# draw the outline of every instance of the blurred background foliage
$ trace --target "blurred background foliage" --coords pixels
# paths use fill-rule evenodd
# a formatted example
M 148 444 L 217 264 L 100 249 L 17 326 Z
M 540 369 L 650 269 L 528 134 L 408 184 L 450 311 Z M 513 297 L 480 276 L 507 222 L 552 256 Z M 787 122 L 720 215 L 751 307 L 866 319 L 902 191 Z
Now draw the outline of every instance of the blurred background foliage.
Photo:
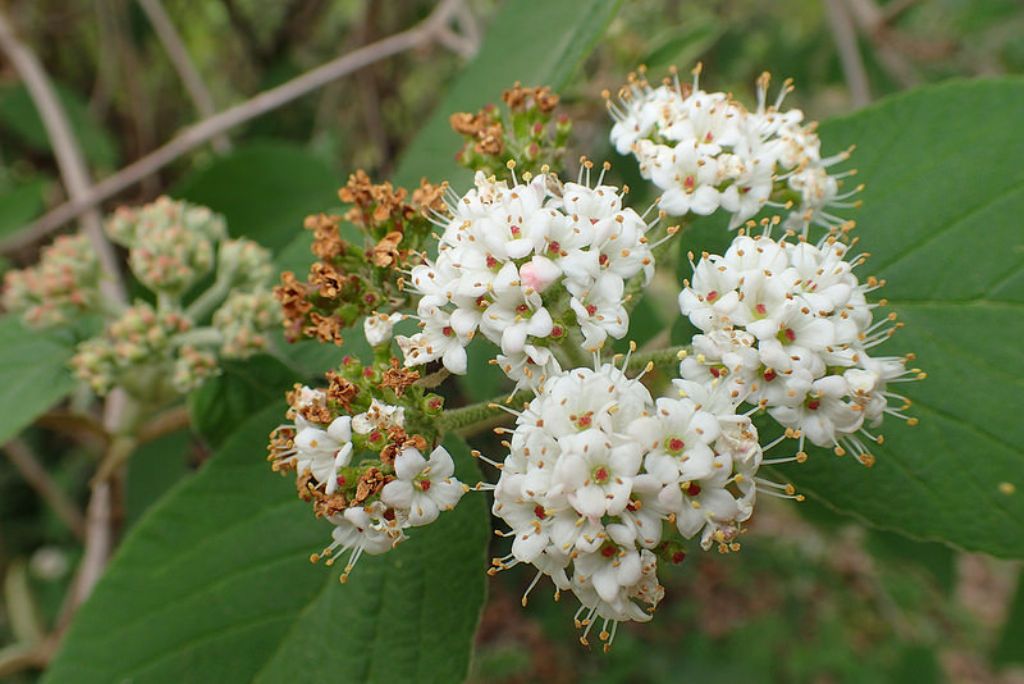
M 691 558 L 665 576 L 669 596 L 655 623 L 621 630 L 611 657 L 588 653 L 576 644 L 568 605 L 552 603 L 538 591 L 525 611 L 518 604 L 528 573 L 508 572 L 492 582 L 473 670 L 473 681 L 879 682 L 883 681 L 1022 682 L 1024 674 L 1024 600 L 1016 588 L 1018 565 L 871 530 L 809 502 L 797 508 L 766 500 L 740 556 Z M 816 119 L 851 111 L 863 103 L 913 86 L 951 78 L 1024 73 L 1024 7 L 1019 0 L 718 0 L 629 0 L 563 98 L 576 122 L 575 143 L 592 158 L 611 158 L 601 90 L 618 88 L 628 71 L 643 63 L 657 76 L 674 63 L 683 71 L 702 60 L 710 86 L 750 97 L 752 82 L 765 69 L 796 80 L 791 102 Z M 179 159 L 106 204 L 143 203 L 166 191 L 208 203 L 272 248 L 283 248 L 298 232 L 302 214 L 332 203 L 332 189 L 357 167 L 386 178 L 468 57 L 433 45 L 376 63 L 227 133 L 234 150 L 223 158 L 209 145 Z M 7 0 L 3 9 L 54 79 L 93 176 L 100 179 L 158 147 L 199 117 L 146 16 L 133 0 Z M 166 0 L 165 5 L 218 109 L 232 105 L 339 55 L 412 25 L 430 12 L 433 2 L 359 0 Z M 0 567 L 5 597 L 0 606 L 0 646 L 57 619 L 63 590 L 79 552 L 75 536 L 35 494 L 9 459 L 0 459 Z M 0 65 L 0 238 L 10 235 L 64 199 L 47 135 L 19 78 L 6 63 Z M 209 454 L 204 442 L 182 431 L 152 442 L 131 461 L 121 516 L 126 529 L 170 486 L 189 475 Z M 24 436 L 58 484 L 83 504 L 92 457 L 74 441 L 47 428 L 46 418 Z M 635 336 L 644 341 L 672 322 L 654 298 L 637 310 Z M 482 29 L 502 4 L 494 0 L 474 0 L 468 4 Z M 36 245 L 3 254 L 3 268 L 33 262 Z M 545 48 L 524 35 L 513 60 L 528 60 Z M 491 396 L 499 388 L 483 380 L 466 393 Z M 859 86 L 850 70 L 854 53 L 864 68 Z M 615 170 L 639 189 L 623 162 Z

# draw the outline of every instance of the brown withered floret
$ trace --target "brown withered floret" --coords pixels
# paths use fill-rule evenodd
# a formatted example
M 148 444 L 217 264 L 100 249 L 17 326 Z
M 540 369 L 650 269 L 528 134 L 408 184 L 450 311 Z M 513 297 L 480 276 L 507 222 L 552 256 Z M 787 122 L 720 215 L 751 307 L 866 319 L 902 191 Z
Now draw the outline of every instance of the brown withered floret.
M 496 124 L 486 128 L 477 135 L 478 141 L 474 148 L 476 152 L 483 155 L 500 156 L 504 150 L 504 143 L 503 130 L 501 124 Z
M 357 483 L 355 495 L 351 502 L 355 504 L 360 504 L 370 497 L 379 493 L 386 483 L 396 478 L 384 474 L 379 468 L 374 467 L 370 467 L 361 475 Z
M 536 87 L 523 87 L 520 82 L 516 82 L 512 88 L 504 91 L 502 98 L 510 110 L 514 112 L 524 111 L 533 105 L 545 113 L 551 112 L 559 103 L 559 96 L 546 86 Z
M 414 205 L 420 212 L 426 216 L 431 216 L 430 212 L 447 213 L 447 204 L 445 203 L 444 196 L 448 188 L 447 180 L 438 185 L 430 184 L 426 178 L 421 178 L 419 188 L 413 191 L 412 200 Z
M 325 400 L 321 398 L 310 402 L 301 407 L 296 409 L 296 413 L 310 422 L 321 425 L 326 425 L 330 423 L 334 417 L 326 404 Z
M 402 252 L 398 249 L 398 245 L 403 238 L 403 233 L 396 231 L 391 231 L 373 247 L 371 260 L 377 267 L 387 267 L 396 264 L 402 260 Z
M 354 204 L 360 206 L 369 206 L 373 200 L 372 182 L 367 174 L 361 169 L 350 175 L 346 185 L 338 191 L 339 198 L 344 202 Z
M 489 122 L 489 118 L 482 113 L 458 112 L 452 114 L 449 119 L 450 126 L 458 134 L 469 136 L 475 136 L 484 129 Z
M 538 107 L 542 112 L 549 113 L 556 108 L 560 101 L 560 97 L 549 88 L 545 87 L 540 87 L 535 89 L 534 96 L 535 101 Z
M 310 267 L 309 277 L 309 281 L 312 286 L 316 287 L 320 296 L 329 299 L 334 299 L 338 297 L 344 285 L 344 275 L 328 263 L 320 262 L 316 262 Z
M 402 368 L 397 359 L 391 358 L 391 367 L 384 371 L 379 386 L 383 389 L 391 388 L 398 397 L 402 396 L 406 390 L 411 386 L 419 379 L 420 375 L 418 371 Z
M 327 371 L 326 376 L 329 383 L 328 387 L 326 391 L 328 401 L 333 402 L 339 405 L 347 411 L 351 410 L 351 403 L 358 393 L 358 389 L 356 385 L 350 381 L 342 377 L 333 371 Z
M 341 216 L 320 213 L 306 217 L 304 227 L 313 232 L 313 241 L 311 250 L 318 259 L 331 260 L 343 255 L 346 250 L 346 243 L 340 237 L 339 228 Z
M 393 466 L 395 460 L 399 453 L 405 448 L 412 447 L 422 451 L 427 448 L 427 441 L 423 436 L 418 434 L 409 435 L 401 428 L 396 426 L 389 429 L 388 434 L 388 441 L 383 448 L 380 455 L 380 460 L 384 465 Z
M 306 320 L 306 316 L 312 308 L 312 304 L 307 300 L 308 288 L 296 279 L 294 273 L 287 271 L 281 274 L 281 284 L 274 288 L 274 294 L 281 305 L 284 326 L 287 339 L 293 341 L 301 337 Z
M 299 498 L 307 502 L 312 501 L 319 493 L 316 489 L 314 478 L 312 472 L 308 468 L 296 478 L 296 487 Z
M 344 341 L 343 337 L 341 333 L 344 326 L 343 322 L 338 316 L 325 316 L 315 311 L 309 314 L 309 324 L 301 331 L 306 335 L 317 339 L 322 342 L 334 344 L 338 346 L 342 345 Z
M 371 192 L 375 205 L 373 215 L 374 222 L 383 222 L 393 218 L 405 218 L 408 207 L 405 202 L 408 191 L 404 188 L 394 188 L 390 182 L 385 182 L 380 184 L 372 186 Z
M 347 500 L 343 494 L 337 493 L 330 495 L 321 494 L 317 491 L 317 495 L 313 505 L 314 515 L 317 517 L 328 517 L 343 512 L 348 506 Z

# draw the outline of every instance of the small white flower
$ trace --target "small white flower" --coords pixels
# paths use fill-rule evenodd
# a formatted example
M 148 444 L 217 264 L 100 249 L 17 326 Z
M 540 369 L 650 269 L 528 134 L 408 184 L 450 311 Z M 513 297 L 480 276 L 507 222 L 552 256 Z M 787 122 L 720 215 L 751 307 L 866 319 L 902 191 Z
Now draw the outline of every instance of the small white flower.
M 454 463 L 448 451 L 441 445 L 432 450 L 428 461 L 416 448 L 409 447 L 402 450 L 395 460 L 396 479 L 386 484 L 381 493 L 381 500 L 390 506 L 407 513 L 409 524 L 413 526 L 427 525 L 437 519 L 440 511 L 451 510 L 460 499 L 464 491 L 461 483 L 454 476 Z
M 373 398 L 371 404 L 366 412 L 354 416 L 351 420 L 351 429 L 358 434 L 366 435 L 374 431 L 380 431 L 385 432 L 393 427 L 404 427 L 404 407 L 385 404 Z
M 392 332 L 394 324 L 400 321 L 405 317 L 401 314 L 396 312 L 390 315 L 376 313 L 366 317 L 364 321 L 364 334 L 367 341 L 371 346 L 376 346 L 388 343 L 392 337 Z

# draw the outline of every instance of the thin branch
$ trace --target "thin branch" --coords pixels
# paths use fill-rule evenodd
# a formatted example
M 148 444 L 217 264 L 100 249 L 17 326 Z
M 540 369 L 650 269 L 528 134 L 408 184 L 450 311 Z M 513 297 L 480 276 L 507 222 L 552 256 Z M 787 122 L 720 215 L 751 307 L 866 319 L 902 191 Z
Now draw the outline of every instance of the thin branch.
M 857 35 L 848 12 L 842 0 L 825 0 L 827 18 L 834 39 L 846 82 L 849 89 L 852 103 L 855 108 L 861 108 L 870 103 L 871 97 L 868 77 L 857 42 Z
M 91 181 L 82 153 L 53 85 L 35 54 L 18 40 L 5 14 L 0 10 L 0 47 L 24 83 L 39 114 L 51 143 L 64 184 L 72 202 L 81 201 L 89 194 Z M 104 294 L 115 301 L 124 302 L 128 299 L 121 278 L 116 252 L 104 235 L 100 213 L 90 203 L 74 216 L 81 214 L 83 231 L 88 237 L 107 275 L 102 284 Z
M 890 29 L 886 24 L 886 15 L 874 0 L 847 0 L 847 7 L 859 28 L 872 42 L 876 49 L 879 63 L 901 87 L 908 88 L 918 84 L 920 79 L 911 63 L 899 50 L 894 47 L 889 37 Z
M 190 426 L 190 417 L 187 407 L 180 406 L 168 410 L 156 416 L 147 422 L 140 430 L 138 434 L 138 440 L 140 444 L 148 442 L 178 431 Z
M 4 445 L 4 450 L 12 463 L 24 479 L 39 495 L 76 537 L 81 540 L 85 535 L 85 523 L 82 513 L 39 462 L 29 446 L 23 440 L 16 438 Z
M 58 641 L 80 605 L 87 599 L 103 572 L 113 550 L 115 539 L 115 501 L 114 482 L 109 478 L 100 479 L 94 477 L 91 483 L 91 495 L 86 511 L 85 551 L 60 611 L 54 637 Z M 120 454 L 134 447 L 134 439 L 126 438 L 125 431 L 129 423 L 134 423 L 138 408 L 122 388 L 115 388 L 107 397 L 104 408 L 103 426 L 111 438 L 103 460 L 121 459 Z
M 200 117 L 207 118 L 215 114 L 216 110 L 211 95 L 189 55 L 187 48 L 160 0 L 137 0 L 155 31 L 183 85 Z M 231 144 L 227 135 L 221 134 L 212 139 L 213 150 L 223 154 L 231 150 Z
M 396 54 L 434 42 L 444 32 L 458 0 L 442 0 L 429 16 L 413 27 L 356 50 L 311 70 L 279 86 L 270 89 L 187 128 L 167 143 L 98 183 L 85 193 L 57 207 L 18 233 L 0 243 L 0 251 L 16 249 L 36 241 L 78 215 L 139 181 L 213 138 L 232 128 L 288 103 L 356 70 Z

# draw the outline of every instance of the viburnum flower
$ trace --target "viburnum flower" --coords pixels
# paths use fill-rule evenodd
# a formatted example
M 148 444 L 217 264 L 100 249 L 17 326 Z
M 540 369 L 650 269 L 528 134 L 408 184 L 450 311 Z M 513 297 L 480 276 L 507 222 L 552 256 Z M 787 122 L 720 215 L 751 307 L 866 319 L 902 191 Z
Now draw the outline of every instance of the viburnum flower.
M 865 442 L 879 442 L 881 438 L 866 431 L 864 421 L 869 414 L 875 427 L 886 412 L 905 418 L 900 409 L 887 407 L 891 397 L 905 404 L 905 398 L 887 391 L 887 384 L 924 377 L 918 369 L 906 369 L 906 363 L 914 357 L 870 359 L 869 350 L 889 338 L 901 324 L 893 324 L 893 314 L 873 324 L 873 306 L 865 296 L 881 284 L 872 277 L 862 284 L 853 272 L 864 257 L 849 257 L 850 247 L 831 234 L 814 243 L 805 240 L 771 239 L 770 230 L 760 236 L 738 235 L 724 255 L 704 255 L 694 267 L 693 281 L 687 281 L 679 297 L 681 311 L 704 333 L 694 338 L 694 354 L 682 361 L 680 372 L 684 379 L 726 384 L 733 398 L 766 408 L 772 417 L 799 436 L 801 453 L 805 439 L 841 453 L 851 451 L 860 462 L 870 465 L 875 460 Z
M 858 191 L 840 192 L 842 179 L 850 173 L 830 175 L 827 168 L 849 157 L 849 151 L 830 157 L 823 156 L 814 124 L 803 124 L 803 113 L 798 110 L 781 111 L 783 100 L 792 87 L 787 80 L 774 103 L 768 104 L 769 74 L 762 75 L 757 82 L 757 107 L 750 111 L 726 93 L 702 91 L 699 80 L 701 68 L 698 64 L 691 84 L 680 83 L 675 71 L 661 86 L 651 86 L 643 71 L 632 75 L 615 102 L 605 93 L 609 110 L 615 121 L 610 139 L 620 153 L 636 157 L 642 175 L 663 191 L 659 206 L 671 215 L 709 215 L 721 208 L 731 214 L 730 228 L 737 228 L 768 206 L 789 211 L 784 226 L 806 233 L 812 224 L 831 229 L 847 225 L 847 221 L 832 214 L 830 208 L 854 206 L 845 200 Z
M 419 295 L 416 318 L 420 321 L 421 333 L 396 339 L 410 368 L 440 359 L 446 369 L 459 375 L 467 371 L 464 348 L 479 333 L 501 349 L 496 362 L 522 388 L 531 388 L 560 370 L 571 354 L 566 345 L 588 351 L 600 350 L 609 337 L 620 340 L 628 330 L 629 316 L 624 304 L 626 283 L 635 278 L 646 283 L 653 274 L 654 258 L 648 235 L 652 225 L 623 204 L 623 190 L 604 184 L 604 171 L 593 186 L 589 184 L 591 162 L 584 160 L 578 182 L 563 182 L 547 172 L 517 177 L 510 163 L 510 182 L 477 172 L 474 188 L 461 197 L 449 195 L 447 213 L 438 225 L 442 230 L 437 257 L 410 270 L 410 288 Z
M 762 459 L 756 430 L 747 417 L 735 414 L 736 403 L 721 390 L 683 380 L 676 387 L 681 396 L 654 400 L 644 385 L 613 364 L 598 365 L 593 369 L 578 367 L 544 379 L 532 401 L 518 415 L 498 482 L 490 488 L 494 493 L 493 513 L 512 528 L 504 535 L 513 538 L 510 554 L 494 560 L 494 572 L 523 562 L 535 565 L 539 577 L 549 576 L 559 591 L 572 591 L 583 604 L 576 620 L 585 641 L 595 618 L 607 620 L 600 639 L 611 642 L 617 621 L 648 619 L 664 593 L 657 581 L 657 556 L 675 558 L 679 540 L 700 537 L 701 547 L 736 550 L 743 523 L 751 517 L 757 490 L 794 499 L 787 486 L 764 481 L 756 476 Z
M 447 449 L 435 445 L 428 458 L 422 455 L 437 438 L 436 434 L 414 432 L 410 424 L 427 425 L 440 410 L 442 399 L 415 386 L 418 374 L 401 370 L 397 359 L 389 359 L 383 371 L 347 356 L 338 370 L 327 373 L 328 386 L 322 390 L 298 385 L 289 394 L 288 422 L 271 433 L 269 453 L 274 471 L 295 474 L 299 497 L 312 504 L 313 512 L 333 524 L 332 543 L 311 558 L 315 562 L 324 558 L 329 565 L 347 554 L 346 567 L 340 579 L 344 582 L 362 554 L 382 554 L 407 539 L 406 530 L 434 522 L 441 512 L 452 509 L 467 489 L 454 475 L 455 465 Z
M 454 464 L 450 455 L 444 447 L 439 446 L 432 451 L 428 461 L 417 448 L 407 447 L 395 458 L 395 479 L 385 485 L 381 492 L 381 501 L 406 514 L 411 525 L 420 526 L 435 521 L 440 511 L 451 510 L 464 493 L 461 483 L 454 479 Z
M 366 317 L 363 326 L 364 334 L 367 341 L 372 347 L 389 343 L 392 338 L 393 325 L 404 319 L 403 315 L 399 313 L 388 314 L 374 314 Z

